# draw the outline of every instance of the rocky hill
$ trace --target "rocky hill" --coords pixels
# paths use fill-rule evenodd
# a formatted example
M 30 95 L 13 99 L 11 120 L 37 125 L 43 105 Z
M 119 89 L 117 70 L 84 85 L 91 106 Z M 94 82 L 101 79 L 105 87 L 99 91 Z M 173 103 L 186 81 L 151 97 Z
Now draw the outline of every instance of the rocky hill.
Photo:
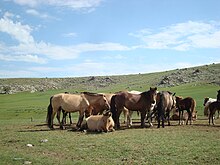
M 143 88 L 147 86 L 170 87 L 190 83 L 197 83 L 214 84 L 220 86 L 220 64 L 212 64 L 210 65 L 200 66 L 196 67 L 180 69 L 162 72 L 145 74 L 128 75 L 114 76 L 97 76 L 74 78 L 18 78 L 0 79 L 0 93 L 13 93 L 26 91 L 31 92 L 41 91 L 41 92 L 52 89 L 71 89 L 76 91 L 74 92 L 85 90 L 89 91 L 106 90 L 117 89 L 121 90 L 126 89 L 138 89 Z

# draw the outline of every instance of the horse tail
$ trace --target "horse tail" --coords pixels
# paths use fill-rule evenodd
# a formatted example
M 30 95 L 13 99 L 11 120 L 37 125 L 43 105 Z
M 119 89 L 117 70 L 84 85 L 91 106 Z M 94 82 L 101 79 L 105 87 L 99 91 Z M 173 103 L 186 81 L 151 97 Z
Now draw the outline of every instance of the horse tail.
M 158 105 L 158 114 L 162 115 L 163 106 L 164 102 L 164 96 L 162 92 L 160 95 L 160 97 Z
M 112 117 L 115 123 L 116 121 L 116 108 L 115 101 L 116 95 L 115 95 L 111 97 L 110 108 L 111 114 L 112 112 Z
M 192 114 L 195 110 L 196 104 L 196 101 L 193 99 L 192 98 L 191 110 Z
M 51 97 L 50 98 L 50 104 L 48 106 L 47 119 L 48 128 L 49 127 L 51 127 L 52 122 L 52 118 L 53 108 L 51 103 L 52 103 L 53 96 Z
M 160 122 L 162 119 L 162 126 L 163 126 L 164 112 L 163 113 L 164 108 L 163 110 L 164 100 L 164 95 L 165 94 L 161 93 L 159 95 L 159 101 L 157 107 L 157 114 L 158 128 L 160 127 Z

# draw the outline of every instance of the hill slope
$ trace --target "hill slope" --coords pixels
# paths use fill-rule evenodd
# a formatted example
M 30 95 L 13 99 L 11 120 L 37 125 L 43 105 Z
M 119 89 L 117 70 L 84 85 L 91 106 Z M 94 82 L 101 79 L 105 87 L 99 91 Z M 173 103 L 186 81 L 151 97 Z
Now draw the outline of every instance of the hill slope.
M 64 89 L 68 90 L 70 89 L 75 92 L 87 90 L 88 91 L 113 91 L 134 89 L 142 91 L 150 86 L 167 87 L 179 86 L 179 85 L 191 83 L 202 84 L 211 84 L 215 85 L 220 86 L 220 64 L 210 64 L 212 65 L 207 65 L 189 68 L 179 69 L 169 71 L 153 73 L 145 74 L 126 75 L 116 76 L 94 76 L 90 77 L 70 78 L 18 78 L 4 79 L 0 79 L 0 93 L 14 93 L 24 91 L 28 91 L 32 92 L 39 91 L 45 91 L 51 89 Z

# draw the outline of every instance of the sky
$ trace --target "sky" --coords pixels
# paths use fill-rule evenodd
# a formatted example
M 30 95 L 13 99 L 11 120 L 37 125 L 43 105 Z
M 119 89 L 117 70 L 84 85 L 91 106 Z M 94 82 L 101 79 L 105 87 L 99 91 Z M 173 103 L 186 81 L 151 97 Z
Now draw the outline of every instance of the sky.
M 68 77 L 101 76 L 145 73 L 149 73 L 183 68 L 216 63 L 220 63 L 220 0 L 61 0 L 0 0 L 0 78 L 20 78 Z

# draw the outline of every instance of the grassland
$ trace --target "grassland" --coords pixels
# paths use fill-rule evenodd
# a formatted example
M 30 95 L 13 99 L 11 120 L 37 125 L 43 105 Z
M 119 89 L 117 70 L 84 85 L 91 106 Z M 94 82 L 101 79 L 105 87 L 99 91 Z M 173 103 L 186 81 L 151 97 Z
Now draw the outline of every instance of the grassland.
M 127 129 L 123 124 L 122 129 L 109 133 L 89 133 L 73 131 L 75 124 L 68 126 L 66 130 L 59 130 L 57 124 L 54 131 L 49 130 L 45 124 L 46 112 L 50 96 L 56 93 L 67 91 L 66 89 L 52 90 L 32 93 L 28 92 L 20 92 L 15 94 L 5 95 L 0 95 L 0 152 L 0 164 L 48 164 L 139 164 L 219 164 L 220 160 L 220 119 L 216 119 L 216 126 L 208 126 L 208 118 L 203 116 L 203 99 L 207 96 L 215 98 L 219 89 L 218 85 L 201 82 L 193 82 L 171 87 L 158 87 L 159 90 L 168 90 L 184 97 L 189 96 L 193 97 L 197 103 L 196 109 L 198 112 L 198 120 L 191 125 L 185 125 L 179 126 L 177 121 L 172 121 L 171 126 L 167 126 L 163 129 L 156 129 L 156 122 L 152 128 L 140 128 L 140 121 L 138 116 L 134 116 L 136 122 L 133 128 Z M 142 77 L 142 81 L 137 81 L 131 76 L 126 82 L 126 77 L 122 78 L 126 84 L 116 84 L 102 88 L 90 90 L 94 92 L 113 92 L 124 89 L 129 86 L 131 89 L 144 91 L 152 85 L 148 83 L 149 79 L 157 79 L 154 74 L 149 74 L 149 78 L 146 81 L 147 74 Z M 78 114 L 76 112 L 73 116 L 74 124 L 77 120 Z M 76 88 L 69 88 L 70 91 L 79 90 Z M 32 144 L 34 147 L 28 147 L 27 144 Z M 45 139 L 49 142 L 40 142 Z M 165 73 L 159 73 L 162 77 Z

